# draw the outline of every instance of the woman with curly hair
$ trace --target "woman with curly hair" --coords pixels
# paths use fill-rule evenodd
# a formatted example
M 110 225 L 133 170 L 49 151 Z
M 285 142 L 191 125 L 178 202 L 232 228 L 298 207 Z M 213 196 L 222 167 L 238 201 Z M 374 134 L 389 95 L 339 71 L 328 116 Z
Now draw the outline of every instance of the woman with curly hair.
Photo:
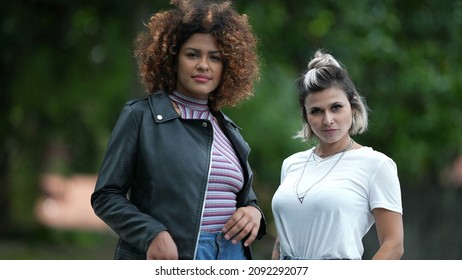
M 252 259 L 250 245 L 266 233 L 266 223 L 252 188 L 252 171 L 248 163 L 249 147 L 240 134 L 239 127 L 219 110 L 225 106 L 234 106 L 252 95 L 254 82 L 259 78 L 259 63 L 256 51 L 257 41 L 246 16 L 235 11 L 230 2 L 196 1 L 170 1 L 175 7 L 169 10 L 155 13 L 146 25 L 147 30 L 139 34 L 135 42 L 135 56 L 138 62 L 141 79 L 147 90 L 147 97 L 126 102 L 111 136 L 91 201 L 96 214 L 112 228 L 119 237 L 115 259 Z

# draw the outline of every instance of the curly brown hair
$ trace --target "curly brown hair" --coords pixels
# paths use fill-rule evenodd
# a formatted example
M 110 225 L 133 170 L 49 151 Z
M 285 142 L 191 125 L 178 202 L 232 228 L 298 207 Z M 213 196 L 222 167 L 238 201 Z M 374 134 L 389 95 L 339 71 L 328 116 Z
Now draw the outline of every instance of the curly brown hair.
M 248 20 L 247 15 L 238 13 L 232 6 L 231 2 L 227 1 L 220 2 L 201 0 L 172 0 L 171 4 L 176 6 L 169 10 L 155 13 L 146 25 L 147 31 L 139 33 L 135 41 L 135 56 L 137 60 L 142 82 L 145 86 L 149 95 L 161 90 L 171 93 L 176 85 L 176 74 L 174 70 L 179 50 L 183 43 L 196 33 L 206 33 L 214 36 L 223 59 L 224 69 L 221 81 L 216 90 L 209 95 L 209 103 L 210 107 L 217 110 L 224 106 L 236 106 L 239 102 L 252 96 L 255 81 L 259 80 L 259 58 L 257 52 L 257 39 Z

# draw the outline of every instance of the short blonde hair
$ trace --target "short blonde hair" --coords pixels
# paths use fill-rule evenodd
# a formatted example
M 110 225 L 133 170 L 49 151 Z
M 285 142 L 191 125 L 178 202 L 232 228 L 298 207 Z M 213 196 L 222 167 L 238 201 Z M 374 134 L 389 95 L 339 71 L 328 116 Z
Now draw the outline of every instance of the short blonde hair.
M 313 59 L 309 62 L 307 71 L 298 79 L 299 101 L 299 106 L 303 120 L 303 128 L 296 134 L 295 138 L 302 138 L 307 141 L 316 137 L 311 128 L 308 122 L 305 104 L 306 97 L 310 94 L 316 93 L 332 87 L 336 87 L 344 91 L 353 110 L 353 120 L 352 125 L 349 131 L 350 135 L 360 134 L 366 131 L 368 126 L 368 109 L 364 98 L 357 91 L 347 72 L 333 56 L 322 51 L 318 50 L 315 54 Z

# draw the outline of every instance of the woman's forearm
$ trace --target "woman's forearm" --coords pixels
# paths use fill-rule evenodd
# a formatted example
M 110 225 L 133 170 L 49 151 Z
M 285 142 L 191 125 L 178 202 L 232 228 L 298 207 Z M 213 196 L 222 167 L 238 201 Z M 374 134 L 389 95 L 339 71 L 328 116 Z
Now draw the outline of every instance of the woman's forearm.
M 273 248 L 272 255 L 272 260 L 279 260 L 280 258 L 280 243 L 278 238 L 276 238 Z

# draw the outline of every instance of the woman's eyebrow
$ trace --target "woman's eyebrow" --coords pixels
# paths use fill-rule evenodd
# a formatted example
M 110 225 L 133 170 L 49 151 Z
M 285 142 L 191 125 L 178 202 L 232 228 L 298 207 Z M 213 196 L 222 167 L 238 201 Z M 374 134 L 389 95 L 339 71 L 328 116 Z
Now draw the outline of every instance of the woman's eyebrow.
M 193 47 L 188 47 L 184 50 L 191 50 L 197 52 L 201 52 L 201 50 L 199 49 L 197 49 Z M 209 50 L 211 51 L 206 51 L 210 54 L 214 53 L 213 54 L 217 53 L 220 54 L 220 51 L 218 50 Z

